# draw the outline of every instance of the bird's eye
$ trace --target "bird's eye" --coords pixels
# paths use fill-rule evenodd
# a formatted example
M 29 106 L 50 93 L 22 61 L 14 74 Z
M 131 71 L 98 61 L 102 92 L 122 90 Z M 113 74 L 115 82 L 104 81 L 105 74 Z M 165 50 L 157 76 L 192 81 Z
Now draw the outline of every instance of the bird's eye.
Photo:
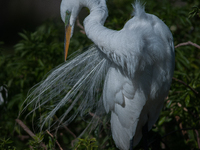
M 71 16 L 71 12 L 67 11 L 66 11 L 65 24 L 66 27 L 69 23 L 70 17 Z
M 71 15 L 71 14 L 67 9 L 66 14 L 67 15 Z

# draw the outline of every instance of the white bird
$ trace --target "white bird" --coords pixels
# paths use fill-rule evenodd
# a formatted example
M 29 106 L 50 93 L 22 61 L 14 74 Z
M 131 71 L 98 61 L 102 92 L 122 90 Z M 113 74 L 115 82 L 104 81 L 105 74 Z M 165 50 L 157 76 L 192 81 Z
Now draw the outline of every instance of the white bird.
M 164 22 L 154 15 L 146 13 L 143 6 L 137 0 L 133 6 L 134 10 L 134 16 L 124 26 L 120 31 L 117 31 L 104 27 L 104 23 L 108 15 L 106 0 L 62 0 L 60 9 L 62 21 L 66 23 L 65 59 L 66 60 L 70 37 L 73 35 L 73 30 L 76 19 L 82 7 L 88 7 L 91 13 L 84 19 L 84 26 L 87 37 L 93 41 L 95 45 L 87 49 L 88 50 L 74 58 L 67 61 L 59 66 L 47 76 L 45 80 L 40 83 L 32 92 L 27 99 L 28 104 L 35 104 L 34 111 L 40 107 L 45 106 L 51 99 L 55 103 L 51 106 L 49 114 L 43 116 L 44 122 L 42 126 L 47 122 L 51 123 L 51 119 L 60 108 L 64 106 L 68 107 L 65 113 L 61 116 L 60 121 L 69 124 L 78 114 L 83 115 L 94 110 L 96 115 L 101 115 L 105 109 L 106 113 L 111 112 L 111 126 L 112 136 L 118 149 L 128 150 L 130 146 L 130 141 L 133 137 L 133 146 L 138 144 L 142 136 L 142 128 L 147 124 L 149 131 L 156 121 L 163 106 L 164 101 L 168 94 L 174 70 L 175 58 L 173 39 L 171 32 Z M 73 108 L 76 104 L 79 104 L 77 111 L 71 115 L 69 115 Z M 103 88 L 102 94 L 97 89 Z

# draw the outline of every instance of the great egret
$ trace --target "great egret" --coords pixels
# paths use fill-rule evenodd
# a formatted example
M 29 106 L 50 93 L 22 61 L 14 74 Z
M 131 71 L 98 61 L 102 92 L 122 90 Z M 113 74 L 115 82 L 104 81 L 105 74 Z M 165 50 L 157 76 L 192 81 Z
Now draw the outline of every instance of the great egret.
M 175 59 L 173 39 L 171 32 L 164 22 L 154 15 L 145 13 L 144 8 L 137 0 L 133 6 L 134 10 L 134 17 L 129 20 L 120 31 L 111 30 L 103 26 L 108 14 L 106 0 L 62 0 L 60 9 L 62 19 L 66 24 L 65 60 L 66 60 L 70 37 L 73 35 L 73 30 L 76 18 L 82 7 L 88 7 L 91 13 L 84 19 L 84 26 L 87 37 L 91 39 L 95 45 L 91 47 L 85 52 L 59 66 L 47 76 L 28 97 L 29 104 L 34 103 L 36 108 L 33 111 L 46 104 L 51 100 L 55 102 L 50 109 L 49 115 L 43 116 L 44 121 L 43 126 L 45 122 L 51 123 L 51 119 L 58 110 L 65 105 L 69 106 L 64 114 L 60 117 L 60 122 L 69 123 L 75 118 L 77 114 L 83 115 L 95 110 L 95 115 L 100 115 L 104 110 L 108 113 L 111 112 L 111 126 L 112 136 L 118 149 L 128 150 L 130 145 L 130 141 L 133 137 L 133 146 L 137 145 L 142 136 L 142 129 L 146 124 L 149 131 L 156 121 L 163 106 L 164 100 L 168 94 L 174 70 Z M 76 104 L 79 104 L 77 112 L 69 116 L 70 112 Z M 103 86 L 103 91 L 100 99 L 98 89 Z

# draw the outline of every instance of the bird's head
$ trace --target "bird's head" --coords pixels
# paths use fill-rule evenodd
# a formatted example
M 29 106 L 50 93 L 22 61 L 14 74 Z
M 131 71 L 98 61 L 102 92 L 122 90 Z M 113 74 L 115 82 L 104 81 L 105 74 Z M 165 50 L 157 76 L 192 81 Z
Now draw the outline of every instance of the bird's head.
M 70 37 L 71 38 L 73 34 L 74 26 L 75 22 L 80 10 L 81 10 L 81 6 L 79 0 L 62 0 L 60 7 L 60 11 L 62 20 L 65 24 L 65 59 L 66 61 L 69 45 L 70 41 Z

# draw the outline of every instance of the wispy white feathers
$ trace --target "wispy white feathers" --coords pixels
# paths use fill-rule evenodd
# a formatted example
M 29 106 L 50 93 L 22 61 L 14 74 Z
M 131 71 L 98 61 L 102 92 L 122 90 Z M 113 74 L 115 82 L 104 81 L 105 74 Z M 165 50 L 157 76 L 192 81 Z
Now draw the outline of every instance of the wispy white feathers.
M 68 124 L 75 118 L 77 114 L 83 115 L 88 114 L 91 110 L 91 112 L 95 113 L 94 110 L 99 111 L 101 108 L 103 113 L 104 111 L 101 106 L 101 102 L 98 100 L 101 94 L 100 90 L 102 90 L 102 85 L 104 77 L 109 66 L 109 62 L 104 58 L 102 53 L 98 49 L 96 46 L 92 46 L 85 52 L 70 60 L 65 62 L 49 73 L 45 79 L 35 86 L 26 100 L 27 105 L 25 108 L 29 105 L 34 105 L 34 109 L 29 113 L 32 113 L 42 107 L 43 109 L 46 108 L 49 113 L 41 117 L 43 121 L 41 128 L 43 128 L 44 124 L 47 123 L 52 124 L 52 119 L 59 109 L 66 108 L 66 111 L 59 118 L 62 123 Z M 78 105 L 78 110 L 72 114 L 69 112 L 73 110 L 73 108 Z
M 90 47 L 87 51 L 68 61 L 60 65 L 47 76 L 42 82 L 37 85 L 28 97 L 26 103 L 35 105 L 33 112 L 42 107 L 50 105 L 47 109 L 49 113 L 42 116 L 43 122 L 42 128 L 46 122 L 52 124 L 52 118 L 61 108 L 65 108 L 65 112 L 60 117 L 60 121 L 68 125 L 78 114 L 83 115 L 93 111 L 95 113 L 101 112 L 105 109 L 107 113 L 111 111 L 111 124 L 112 136 L 117 147 L 124 150 L 129 150 L 130 140 L 134 136 L 134 145 L 138 144 L 142 136 L 142 128 L 148 121 L 148 129 L 150 130 L 152 126 L 158 118 L 159 114 L 169 90 L 174 69 L 174 51 L 173 38 L 171 33 L 167 26 L 160 19 L 153 15 L 145 13 L 144 8 L 137 0 L 133 6 L 135 16 L 127 22 L 122 30 L 118 31 L 107 29 L 103 25 L 108 13 L 105 0 L 62 0 L 66 2 L 71 2 L 70 9 L 78 11 L 72 14 L 79 12 L 79 4 L 89 7 L 91 13 L 84 21 L 84 25 L 86 34 L 97 46 Z M 61 7 L 63 14 L 68 8 L 66 4 L 65 7 Z M 77 111 L 72 111 L 76 105 Z M 98 90 L 103 88 L 103 92 Z
M 142 5 L 141 4 L 138 0 L 136 0 L 134 4 L 132 4 L 132 5 L 134 9 L 133 15 L 139 17 L 144 17 L 146 15 L 145 12 L 145 7 Z

